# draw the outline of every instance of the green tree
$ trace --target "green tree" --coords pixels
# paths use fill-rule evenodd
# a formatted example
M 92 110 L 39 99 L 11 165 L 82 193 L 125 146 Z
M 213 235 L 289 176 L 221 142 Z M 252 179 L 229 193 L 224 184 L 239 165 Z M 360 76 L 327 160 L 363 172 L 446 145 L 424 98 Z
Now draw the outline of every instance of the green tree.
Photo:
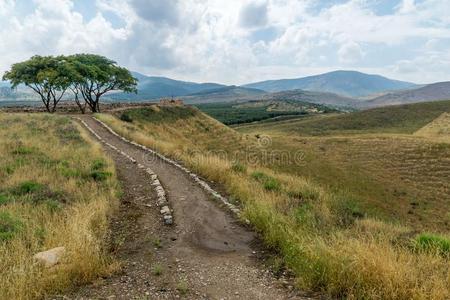
M 63 56 L 59 56 L 55 57 L 51 56 L 32 56 L 29 60 L 11 65 L 11 70 L 5 72 L 3 79 L 10 81 L 12 88 L 16 88 L 20 84 L 24 84 L 32 89 L 39 94 L 48 112 L 53 113 L 56 109 L 56 107 L 68 89 L 72 82 L 72 76 L 67 64 L 67 59 Z
M 72 89 L 78 91 L 76 98 L 80 94 L 93 112 L 100 112 L 100 98 L 108 92 L 120 90 L 126 92 L 137 92 L 137 79 L 133 77 L 127 69 L 119 66 L 114 61 L 102 56 L 90 54 L 78 54 L 67 57 L 73 71 L 72 78 Z M 82 108 L 79 103 L 80 110 Z

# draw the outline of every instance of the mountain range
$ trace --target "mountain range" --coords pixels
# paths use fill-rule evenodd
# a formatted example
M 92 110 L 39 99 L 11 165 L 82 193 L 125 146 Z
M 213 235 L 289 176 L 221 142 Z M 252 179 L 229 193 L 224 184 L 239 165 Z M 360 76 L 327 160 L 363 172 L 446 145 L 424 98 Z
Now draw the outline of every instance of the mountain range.
M 140 101 L 158 99 L 164 97 L 180 97 L 187 103 L 199 103 L 262 100 L 294 100 L 339 107 L 364 109 L 372 107 L 446 99 L 450 99 L 450 82 L 444 82 L 426 85 L 419 85 L 412 83 L 390 79 L 377 75 L 372 75 L 354 71 L 335 71 L 319 75 L 293 79 L 285 79 L 265 81 L 248 84 L 241 86 L 231 86 L 215 83 L 198 83 L 176 80 L 164 77 L 147 76 L 136 72 L 132 73 L 138 80 L 138 94 L 127 94 L 120 92 L 116 92 L 105 95 L 110 101 Z M 24 86 L 20 86 L 14 90 L 9 89 L 9 83 L 0 81 L 0 101 L 23 100 L 39 100 L 33 92 Z
M 275 92 L 299 89 L 309 91 L 316 91 L 332 93 L 350 97 L 361 97 L 391 90 L 407 89 L 416 87 L 416 84 L 402 81 L 394 80 L 378 75 L 372 75 L 354 71 L 344 71 L 340 70 L 318 75 L 300 78 L 263 81 L 244 85 L 244 87 L 254 88 L 263 90 L 267 92 Z

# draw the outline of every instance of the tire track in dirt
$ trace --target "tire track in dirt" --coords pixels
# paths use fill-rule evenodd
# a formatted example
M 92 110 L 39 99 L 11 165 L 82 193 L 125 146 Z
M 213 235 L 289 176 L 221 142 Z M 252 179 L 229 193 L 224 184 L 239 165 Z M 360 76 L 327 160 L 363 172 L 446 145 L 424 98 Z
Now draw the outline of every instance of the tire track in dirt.
M 181 297 L 189 299 L 309 299 L 300 295 L 298 291 L 284 287 L 291 284 L 284 279 L 278 281 L 261 264 L 255 254 L 260 250 L 254 247 L 256 239 L 255 234 L 243 226 L 203 189 L 192 180 L 186 173 L 162 160 L 158 156 L 125 142 L 112 134 L 91 117 L 82 115 L 81 119 L 99 136 L 106 142 L 120 150 L 116 151 L 108 147 L 103 147 L 115 162 L 119 178 L 123 185 L 124 194 L 119 212 L 112 223 L 112 239 L 122 241 L 115 251 L 117 256 L 124 264 L 122 273 L 79 289 L 65 298 L 74 299 L 175 299 Z M 156 196 L 152 188 L 150 176 L 136 166 L 140 164 L 153 170 L 166 190 L 168 200 L 173 209 L 175 223 L 171 226 L 164 226 L 156 204 Z M 119 152 L 124 153 L 135 160 L 125 159 Z

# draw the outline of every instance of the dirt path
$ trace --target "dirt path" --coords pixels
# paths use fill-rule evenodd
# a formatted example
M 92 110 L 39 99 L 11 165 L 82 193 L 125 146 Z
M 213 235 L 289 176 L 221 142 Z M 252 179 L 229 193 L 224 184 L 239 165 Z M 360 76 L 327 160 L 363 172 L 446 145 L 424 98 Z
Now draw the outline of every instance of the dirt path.
M 158 176 L 167 193 L 169 202 L 174 211 L 174 225 L 168 226 L 164 225 L 156 203 L 156 196 L 150 184 L 150 176 L 117 152 L 105 147 L 105 151 L 115 160 L 119 178 L 123 184 L 124 193 L 120 210 L 113 223 L 114 252 L 123 263 L 123 269 L 121 273 L 82 288 L 63 298 L 76 299 L 174 299 L 178 298 L 197 299 L 308 299 L 299 295 L 285 279 L 276 279 L 264 268 L 257 257 L 260 250 L 255 247 L 255 237 L 253 233 L 241 225 L 186 174 L 180 170 L 137 147 L 129 144 L 114 136 L 92 118 L 84 115 L 82 118 L 95 132 L 108 142 L 134 158 L 139 163 L 152 169 Z

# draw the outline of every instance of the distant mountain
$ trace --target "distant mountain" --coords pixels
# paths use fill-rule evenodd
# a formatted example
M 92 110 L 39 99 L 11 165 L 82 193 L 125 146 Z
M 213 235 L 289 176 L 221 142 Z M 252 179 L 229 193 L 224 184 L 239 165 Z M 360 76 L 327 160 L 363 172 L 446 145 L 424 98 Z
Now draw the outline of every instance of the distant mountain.
M 226 85 L 224 85 L 213 83 L 198 83 L 174 80 L 169 78 L 163 77 L 147 76 L 136 72 L 132 72 L 132 75 L 139 80 L 138 85 L 138 94 L 114 93 L 109 94 L 108 97 L 115 100 L 135 100 L 133 101 L 142 100 L 155 99 L 163 97 L 182 96 L 207 90 L 223 87 Z
M 392 92 L 372 99 L 368 101 L 362 102 L 361 101 L 360 106 L 364 108 L 369 107 L 376 107 L 400 104 L 404 104 L 433 101 L 446 100 L 450 99 L 450 82 L 440 82 L 431 84 L 415 89 L 400 91 Z
M 412 83 L 394 80 L 378 75 L 371 75 L 354 71 L 336 71 L 318 75 L 292 79 L 270 80 L 243 85 L 243 87 L 255 88 L 270 92 L 275 92 L 299 89 L 310 91 L 327 92 L 338 94 L 351 97 L 360 97 L 391 90 L 414 88 L 416 85 Z
M 306 102 L 325 105 L 333 107 L 344 108 L 352 108 L 359 105 L 361 101 L 356 99 L 335 94 L 331 93 L 323 92 L 318 92 L 299 90 L 290 90 L 281 92 L 269 93 L 262 96 L 260 100 L 292 101 L 290 100 Z
M 5 81 L 0 81 L 0 101 L 14 101 L 18 100 L 21 101 L 36 100 L 40 100 L 39 96 L 34 93 L 30 88 L 28 88 L 24 85 L 20 85 L 16 88 L 11 90 L 11 86 L 9 82 Z
M 225 102 L 240 101 L 260 99 L 262 95 L 266 94 L 266 92 L 257 89 L 240 87 L 236 86 L 226 86 L 218 88 L 206 90 L 188 95 L 182 97 L 185 103 L 210 103 Z

